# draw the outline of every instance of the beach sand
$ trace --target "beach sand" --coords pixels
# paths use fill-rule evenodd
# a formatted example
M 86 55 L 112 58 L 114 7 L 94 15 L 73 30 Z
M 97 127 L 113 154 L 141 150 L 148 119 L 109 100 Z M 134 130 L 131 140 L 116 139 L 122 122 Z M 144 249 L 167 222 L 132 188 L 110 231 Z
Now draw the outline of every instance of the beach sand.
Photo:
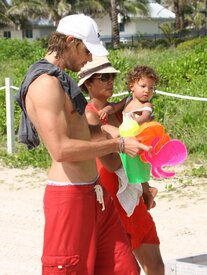
M 46 171 L 32 168 L 22 169 L 10 168 L 0 165 L 0 185 L 1 189 L 0 196 L 1 207 L 0 216 L 0 275 L 41 275 L 41 269 L 42 237 L 43 234 L 44 222 L 42 203 L 45 185 L 47 178 Z M 157 206 L 150 211 L 156 224 L 161 243 L 161 251 L 164 261 L 167 262 L 172 259 L 186 257 L 194 255 L 207 254 L 207 246 L 207 178 L 192 176 L 192 166 L 185 165 L 176 169 L 176 175 L 173 179 L 151 180 L 150 184 L 157 187 L 160 190 L 156 199 Z M 193 168 L 198 170 L 201 165 L 198 165 Z

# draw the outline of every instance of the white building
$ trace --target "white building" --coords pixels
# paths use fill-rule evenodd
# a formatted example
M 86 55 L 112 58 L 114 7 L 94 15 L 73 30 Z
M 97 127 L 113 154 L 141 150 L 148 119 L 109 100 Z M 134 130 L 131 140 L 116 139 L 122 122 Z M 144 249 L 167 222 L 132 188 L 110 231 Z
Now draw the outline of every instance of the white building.
M 175 22 L 175 14 L 169 10 L 157 3 L 153 2 L 149 4 L 149 12 L 148 16 L 139 15 L 130 15 L 130 22 L 124 23 L 123 22 L 121 17 L 119 17 L 120 29 L 120 37 L 122 41 L 133 36 L 142 35 L 156 35 L 162 34 L 162 30 L 158 27 L 164 23 L 168 23 L 170 24 Z M 42 21 L 35 22 L 24 31 L 18 30 L 14 27 L 8 27 L 0 28 L 0 37 L 15 38 L 27 38 L 33 40 L 38 38 L 42 38 L 50 34 L 55 28 L 53 24 L 47 20 L 40 20 Z M 102 17 L 98 18 L 94 18 L 98 25 L 100 30 L 101 39 L 106 42 L 111 40 L 111 22 L 108 14 Z
M 121 16 L 119 17 L 120 29 L 120 36 L 121 40 L 126 38 L 131 38 L 132 36 L 143 35 L 161 35 L 163 31 L 159 28 L 163 23 L 174 24 L 175 20 L 175 14 L 171 11 L 165 8 L 159 4 L 155 2 L 149 3 L 149 12 L 148 16 L 144 16 L 139 14 L 137 15 L 130 15 L 130 22 L 123 23 Z M 111 31 L 112 29 L 110 20 L 109 15 L 105 15 L 100 18 L 95 18 L 95 20 L 99 26 L 101 38 L 106 41 L 110 38 L 111 40 Z
M 0 37 L 11 38 L 17 38 L 21 39 L 26 38 L 30 40 L 35 40 L 39 38 L 43 38 L 47 36 L 52 32 L 55 30 L 54 24 L 51 22 L 50 22 L 47 20 L 41 19 L 43 20 L 35 21 L 34 21 L 23 30 L 18 29 L 20 28 L 8 26 L 0 28 Z

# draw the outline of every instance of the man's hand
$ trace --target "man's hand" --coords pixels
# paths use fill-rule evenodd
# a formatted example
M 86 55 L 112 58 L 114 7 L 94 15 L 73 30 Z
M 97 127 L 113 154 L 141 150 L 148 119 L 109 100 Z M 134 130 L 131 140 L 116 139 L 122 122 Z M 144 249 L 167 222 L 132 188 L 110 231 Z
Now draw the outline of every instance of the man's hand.
M 143 144 L 139 142 L 134 138 L 130 137 L 126 137 L 128 138 L 124 138 L 124 151 L 122 151 L 131 157 L 134 157 L 140 153 L 142 151 L 151 152 L 149 151 L 153 148 L 150 146 L 148 146 Z

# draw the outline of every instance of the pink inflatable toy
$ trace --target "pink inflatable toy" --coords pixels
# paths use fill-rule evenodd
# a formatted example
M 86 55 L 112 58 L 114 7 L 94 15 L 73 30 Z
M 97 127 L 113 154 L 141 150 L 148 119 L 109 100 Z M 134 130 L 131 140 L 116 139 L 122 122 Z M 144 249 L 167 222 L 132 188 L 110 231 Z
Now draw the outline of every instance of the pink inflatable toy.
M 186 160 L 187 156 L 187 150 L 185 144 L 178 140 L 174 139 L 167 141 L 156 153 L 156 146 L 159 144 L 160 138 L 158 137 L 153 140 L 152 144 L 152 149 L 150 153 L 144 152 L 145 157 L 146 161 L 150 163 L 151 165 L 151 173 L 154 177 L 159 178 L 164 177 L 169 178 L 174 176 L 176 172 L 168 172 L 163 170 L 163 166 L 173 166 L 181 163 Z

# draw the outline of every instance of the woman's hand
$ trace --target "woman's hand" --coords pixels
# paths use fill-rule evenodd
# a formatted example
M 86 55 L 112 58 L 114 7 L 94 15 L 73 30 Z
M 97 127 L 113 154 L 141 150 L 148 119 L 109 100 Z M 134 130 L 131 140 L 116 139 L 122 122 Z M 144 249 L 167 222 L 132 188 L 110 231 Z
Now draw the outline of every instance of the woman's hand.
M 107 136 L 107 138 L 111 139 L 109 138 L 116 138 L 120 136 L 119 133 L 119 129 L 117 127 L 110 125 L 102 125 L 101 128 L 102 132 Z

